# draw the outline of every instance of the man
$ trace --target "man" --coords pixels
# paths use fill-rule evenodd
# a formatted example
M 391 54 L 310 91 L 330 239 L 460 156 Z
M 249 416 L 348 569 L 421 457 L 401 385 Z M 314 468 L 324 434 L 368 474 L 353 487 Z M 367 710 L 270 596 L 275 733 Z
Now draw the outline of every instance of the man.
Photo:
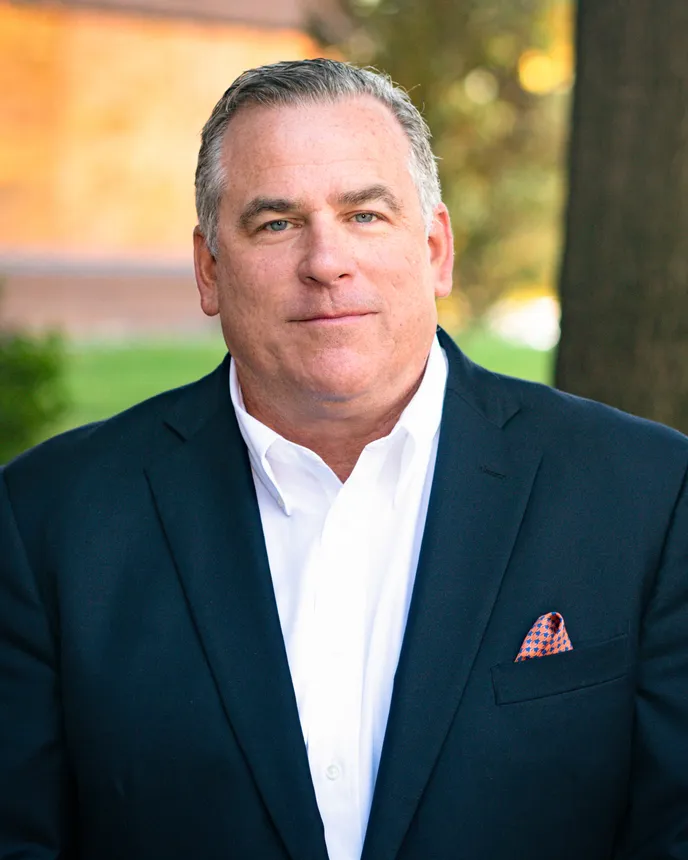
M 329 60 L 277 64 L 244 73 L 222 97 L 204 130 L 197 174 L 196 274 L 203 311 L 220 316 L 231 359 L 201 382 L 154 398 L 110 420 L 52 439 L 4 468 L 0 500 L 0 858 L 118 860 L 259 858 L 263 860 L 519 860 L 684 860 L 688 855 L 688 440 L 676 432 L 540 386 L 494 375 L 470 363 L 436 326 L 434 298 L 450 292 L 452 240 L 425 125 L 406 97 L 383 76 Z

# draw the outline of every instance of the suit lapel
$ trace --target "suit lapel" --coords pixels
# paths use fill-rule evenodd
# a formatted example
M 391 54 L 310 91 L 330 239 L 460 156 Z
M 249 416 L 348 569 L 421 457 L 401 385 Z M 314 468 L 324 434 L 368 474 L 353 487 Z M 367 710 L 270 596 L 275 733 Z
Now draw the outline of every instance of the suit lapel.
M 505 572 L 540 460 L 540 451 L 520 438 L 520 432 L 505 425 L 518 423 L 519 404 L 504 393 L 505 387 L 492 375 L 470 363 L 446 336 L 441 338 L 450 365 L 435 473 L 411 605 L 395 681 L 391 706 L 362 860 L 393 860 L 400 847 L 461 699 Z
M 322 824 L 313 789 L 274 594 L 250 466 L 230 402 L 226 363 L 211 376 L 186 390 L 170 417 L 159 452 L 146 470 L 155 501 L 198 633 L 231 726 L 254 774 L 259 791 L 292 859 L 297 860 L 327 860 Z

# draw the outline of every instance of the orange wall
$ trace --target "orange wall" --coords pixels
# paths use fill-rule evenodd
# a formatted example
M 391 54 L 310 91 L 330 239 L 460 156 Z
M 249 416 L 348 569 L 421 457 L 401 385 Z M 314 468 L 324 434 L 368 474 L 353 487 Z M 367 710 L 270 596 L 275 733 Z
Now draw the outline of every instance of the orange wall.
M 320 53 L 312 41 L 299 32 L 149 18 L 58 7 L 16 5 L 0 0 L 0 254 L 64 254 L 72 257 L 139 256 L 172 259 L 189 259 L 190 233 L 194 225 L 193 176 L 202 127 L 217 99 L 241 70 L 283 58 L 314 56 Z

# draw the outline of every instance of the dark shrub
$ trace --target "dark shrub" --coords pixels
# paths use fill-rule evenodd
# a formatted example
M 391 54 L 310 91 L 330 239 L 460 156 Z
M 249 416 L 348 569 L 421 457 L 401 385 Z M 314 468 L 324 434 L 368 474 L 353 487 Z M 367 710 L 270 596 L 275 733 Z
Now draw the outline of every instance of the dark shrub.
M 62 342 L 57 336 L 37 337 L 0 331 L 0 464 L 4 463 L 42 437 L 64 412 L 67 401 L 62 376 L 64 352 Z

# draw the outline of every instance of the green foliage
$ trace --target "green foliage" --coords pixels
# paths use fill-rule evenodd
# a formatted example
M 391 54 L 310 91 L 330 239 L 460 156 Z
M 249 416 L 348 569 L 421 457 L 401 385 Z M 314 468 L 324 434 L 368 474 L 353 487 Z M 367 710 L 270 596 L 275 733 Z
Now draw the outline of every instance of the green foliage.
M 55 336 L 37 338 L 0 331 L 0 463 L 4 463 L 46 435 L 47 430 L 60 418 L 66 407 L 66 399 L 62 381 L 63 351 L 61 341 Z
M 348 10 L 355 27 L 339 48 L 348 59 L 385 70 L 410 93 L 432 130 L 444 196 L 452 217 L 457 253 L 456 282 L 478 316 L 505 288 L 552 286 L 559 238 L 558 221 L 561 194 L 560 157 L 566 122 L 568 81 L 549 81 L 536 94 L 525 90 L 519 70 L 530 55 L 542 56 L 540 68 L 553 69 L 562 56 L 571 59 L 565 0 L 348 0 Z

